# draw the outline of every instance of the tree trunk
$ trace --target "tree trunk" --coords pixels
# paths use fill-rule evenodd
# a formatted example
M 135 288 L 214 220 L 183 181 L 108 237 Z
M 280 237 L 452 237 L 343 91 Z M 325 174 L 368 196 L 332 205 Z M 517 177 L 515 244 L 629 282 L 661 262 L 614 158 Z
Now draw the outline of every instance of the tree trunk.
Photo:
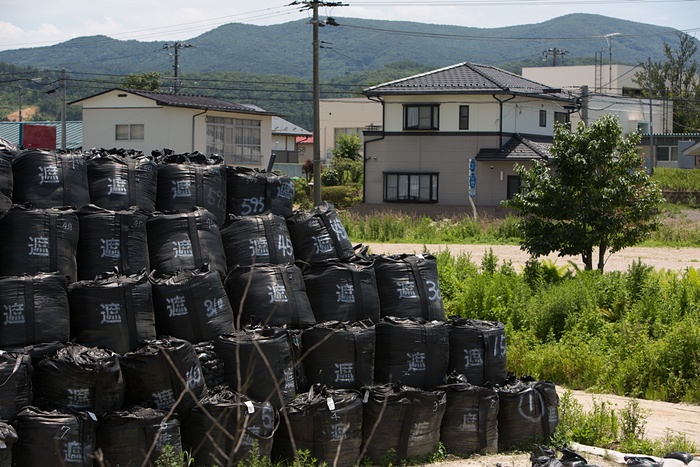
M 604 270 L 605 260 L 605 255 L 607 250 L 606 246 L 601 244 L 599 247 L 598 258 L 598 269 L 602 274 Z
M 584 269 L 587 270 L 592 270 L 592 259 L 593 255 L 592 248 L 591 249 L 582 253 L 582 258 L 584 265 Z

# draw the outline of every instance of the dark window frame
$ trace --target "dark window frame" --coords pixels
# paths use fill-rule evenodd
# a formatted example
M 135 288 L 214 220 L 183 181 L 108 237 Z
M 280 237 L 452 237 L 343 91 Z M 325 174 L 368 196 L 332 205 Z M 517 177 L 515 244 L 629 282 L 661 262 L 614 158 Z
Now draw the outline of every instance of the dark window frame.
M 547 111 L 543 109 L 542 108 L 539 112 L 539 126 L 542 127 L 546 127 L 547 125 Z
M 404 104 L 403 115 L 403 130 L 439 130 L 439 114 L 440 104 Z M 420 114 L 423 109 L 430 109 L 430 125 L 422 125 L 421 120 L 426 117 Z M 412 109 L 417 109 L 418 114 L 417 117 L 417 122 L 414 124 L 409 124 L 409 113 Z
M 459 105 L 459 130 L 469 130 L 469 114 L 470 112 L 469 105 Z M 466 116 L 464 112 L 462 112 L 466 110 Z
M 439 172 L 383 172 L 383 201 L 391 203 L 424 203 L 429 204 L 438 202 L 439 176 Z M 389 183 L 391 178 L 395 178 L 395 183 Z M 427 187 L 421 185 L 421 181 L 427 183 Z

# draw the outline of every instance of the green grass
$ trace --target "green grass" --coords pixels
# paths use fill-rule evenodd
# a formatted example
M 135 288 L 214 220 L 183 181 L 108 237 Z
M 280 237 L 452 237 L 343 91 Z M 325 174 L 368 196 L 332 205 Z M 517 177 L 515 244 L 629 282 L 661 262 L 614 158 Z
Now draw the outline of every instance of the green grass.
M 657 183 L 663 190 L 682 191 L 700 191 L 700 170 L 665 168 L 659 167 L 655 169 L 651 179 Z
M 531 375 L 576 389 L 591 389 L 600 392 L 676 402 L 700 403 L 700 271 L 693 268 L 680 272 L 661 270 L 636 262 L 626 271 L 604 273 L 558 268 L 547 263 L 533 261 L 520 271 L 515 271 L 509 262 L 490 257 L 477 266 L 465 255 L 454 257 L 447 251 L 436 252 L 444 306 L 448 315 L 503 322 L 508 336 L 508 370 L 517 375 Z
M 408 243 L 435 244 L 488 244 L 519 245 L 520 239 L 516 224 L 518 220 L 517 216 L 508 216 L 503 219 L 489 218 L 474 220 L 471 216 L 462 215 L 449 218 L 432 219 L 426 216 L 419 216 L 389 211 L 381 214 L 363 215 L 350 211 L 341 211 L 339 214 L 345 228 L 353 242 Z M 695 211 L 687 207 L 682 208 L 676 205 L 665 205 L 662 212 L 664 223 L 658 231 L 652 233 L 649 239 L 638 245 L 653 247 L 700 247 L 700 218 Z

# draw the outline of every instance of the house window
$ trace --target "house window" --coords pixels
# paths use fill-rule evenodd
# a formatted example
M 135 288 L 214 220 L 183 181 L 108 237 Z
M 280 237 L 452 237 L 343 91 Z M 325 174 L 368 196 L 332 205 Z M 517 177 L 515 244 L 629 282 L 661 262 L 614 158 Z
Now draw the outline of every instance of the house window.
M 207 122 L 207 140 L 206 149 L 208 154 L 217 154 L 223 156 L 226 162 L 234 164 L 262 164 L 261 137 L 261 121 L 257 120 L 216 117 L 208 117 Z
M 434 203 L 438 201 L 438 173 L 390 173 L 384 172 L 384 201 L 391 202 Z
M 657 162 L 678 162 L 678 146 L 656 146 L 656 158 Z
M 547 114 L 546 110 L 540 110 L 539 113 L 539 126 L 542 127 L 546 127 L 547 125 Z
M 512 175 L 508 175 L 507 178 L 507 199 L 513 199 L 514 195 L 520 192 L 521 186 L 521 182 L 520 177 Z
M 469 130 L 469 105 L 461 105 L 459 108 L 459 130 Z
M 115 139 L 118 141 L 128 141 L 130 140 L 143 141 L 145 133 L 144 130 L 144 124 L 116 124 L 115 127 Z
M 404 130 L 435 130 L 439 129 L 439 105 L 406 105 L 404 108 Z
M 555 110 L 554 115 L 554 122 L 567 125 L 566 124 L 570 123 L 570 114 L 567 112 L 556 112 Z

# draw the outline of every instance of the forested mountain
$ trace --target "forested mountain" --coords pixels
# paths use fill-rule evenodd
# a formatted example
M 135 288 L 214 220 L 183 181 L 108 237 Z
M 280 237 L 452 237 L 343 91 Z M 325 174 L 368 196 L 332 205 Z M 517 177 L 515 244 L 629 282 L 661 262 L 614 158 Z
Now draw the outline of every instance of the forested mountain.
M 465 61 L 494 65 L 519 73 L 522 66 L 546 65 L 543 52 L 554 47 L 567 53 L 557 59 L 557 64 L 592 64 L 597 52 L 607 64 L 611 50 L 615 63 L 636 64 L 648 60 L 664 60 L 663 43 L 678 43 L 677 33 L 674 29 L 589 14 L 571 14 L 537 24 L 488 29 L 406 22 L 385 21 L 335 17 L 337 25 L 320 28 L 320 65 L 322 98 L 355 96 L 366 86 Z M 190 47 L 179 49 L 181 92 L 216 96 L 240 103 L 251 103 L 281 114 L 291 121 L 307 128 L 311 128 L 312 56 L 311 27 L 305 19 L 276 25 L 260 26 L 238 23 L 227 24 L 185 41 Z M 170 42 L 120 41 L 103 35 L 73 39 L 53 46 L 0 51 L 0 102 L 3 116 L 18 105 L 18 87 L 24 87 L 24 103 L 41 102 L 41 115 L 49 118 L 61 106 L 57 94 L 45 95 L 47 87 L 31 82 L 31 78 L 43 77 L 49 85 L 55 85 L 60 69 L 66 69 L 68 102 L 123 84 L 125 75 L 157 71 L 163 78 L 163 90 L 168 91 L 172 85 L 173 49 L 162 48 Z M 79 118 L 80 109 L 70 107 L 69 118 Z M 609 48 L 604 35 L 618 32 Z

